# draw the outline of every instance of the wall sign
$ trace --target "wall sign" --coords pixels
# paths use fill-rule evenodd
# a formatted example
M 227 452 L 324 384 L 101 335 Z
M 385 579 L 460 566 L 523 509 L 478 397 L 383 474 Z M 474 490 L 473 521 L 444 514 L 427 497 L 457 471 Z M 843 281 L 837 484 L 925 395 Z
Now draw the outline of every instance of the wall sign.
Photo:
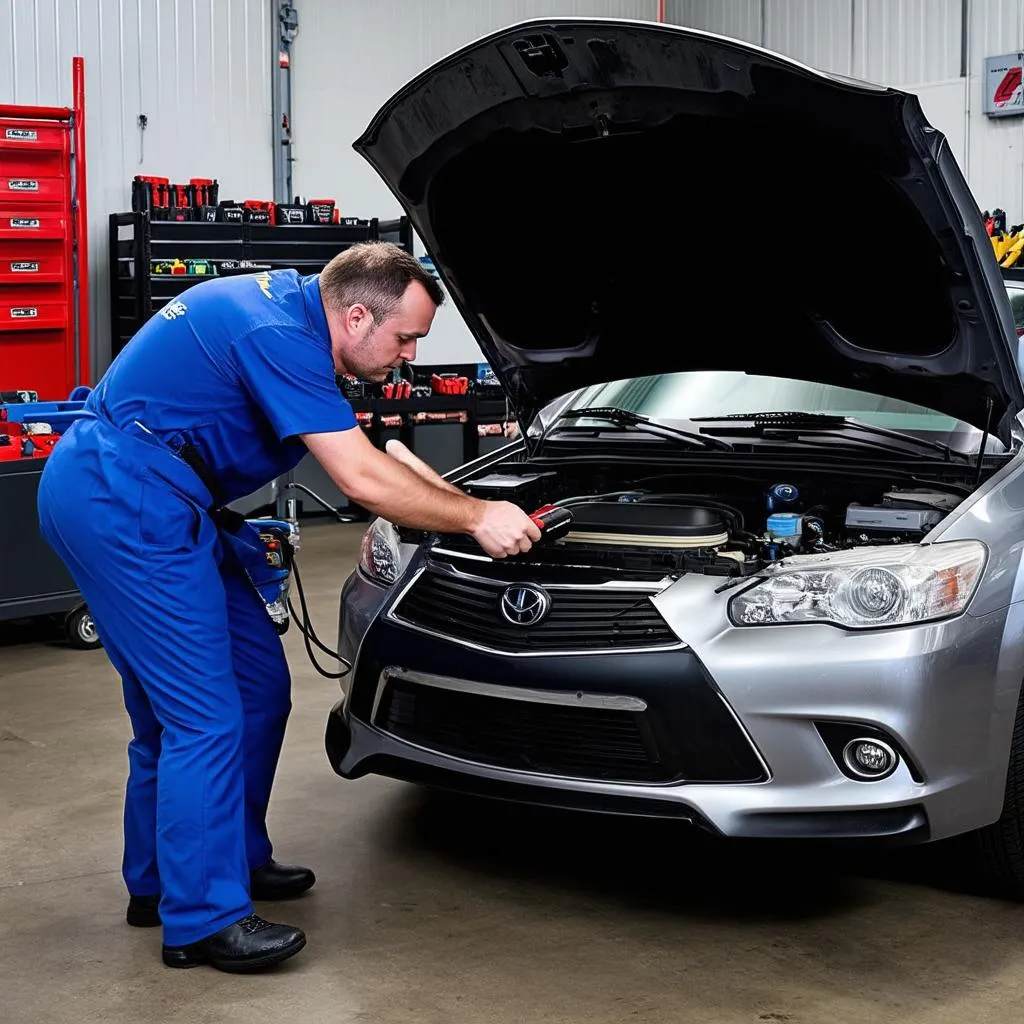
M 1024 51 L 998 56 L 986 57 L 984 63 L 983 90 L 983 112 L 990 117 L 1024 116 Z

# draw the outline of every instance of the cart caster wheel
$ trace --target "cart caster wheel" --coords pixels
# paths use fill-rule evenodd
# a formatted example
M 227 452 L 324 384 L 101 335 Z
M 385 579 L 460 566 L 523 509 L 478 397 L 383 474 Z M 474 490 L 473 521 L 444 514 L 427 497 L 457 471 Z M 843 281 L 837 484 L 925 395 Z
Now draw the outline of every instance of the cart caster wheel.
M 65 620 L 64 627 L 66 636 L 72 647 L 81 650 L 89 650 L 98 649 L 103 646 L 96 627 L 95 622 L 87 606 L 83 604 L 72 610 Z

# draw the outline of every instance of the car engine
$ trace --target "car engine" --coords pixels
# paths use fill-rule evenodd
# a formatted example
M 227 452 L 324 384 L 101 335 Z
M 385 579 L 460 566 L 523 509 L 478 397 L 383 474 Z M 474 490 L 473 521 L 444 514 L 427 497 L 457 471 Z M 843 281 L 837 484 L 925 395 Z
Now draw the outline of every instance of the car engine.
M 680 479 L 643 481 L 644 485 L 603 492 L 572 491 L 572 481 L 561 474 L 500 472 L 479 477 L 462 484 L 468 493 L 484 498 L 513 501 L 529 512 L 547 503 L 571 509 L 574 523 L 563 537 L 535 548 L 517 559 L 534 564 L 575 566 L 595 565 L 635 572 L 699 573 L 738 577 L 758 572 L 766 565 L 791 555 L 821 553 L 857 547 L 918 542 L 964 499 L 957 489 L 826 478 L 815 481 L 748 481 L 736 476 L 725 487 L 722 480 L 687 480 L 701 486 L 685 492 L 659 487 L 658 483 L 678 484 Z M 438 546 L 470 552 L 475 546 L 470 538 L 443 537 Z

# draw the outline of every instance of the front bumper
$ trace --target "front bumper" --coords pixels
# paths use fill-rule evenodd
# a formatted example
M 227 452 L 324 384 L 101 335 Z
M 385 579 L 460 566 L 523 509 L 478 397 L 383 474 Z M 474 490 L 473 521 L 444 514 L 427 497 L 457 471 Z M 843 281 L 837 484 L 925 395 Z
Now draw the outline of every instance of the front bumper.
M 1019 666 L 999 664 L 1004 632 L 1021 627 L 1003 613 L 874 634 L 849 635 L 825 626 L 734 629 L 716 607 L 711 582 L 690 577 L 657 599 L 668 621 L 692 623 L 678 650 L 644 653 L 518 658 L 476 650 L 404 627 L 384 616 L 392 598 L 365 591 L 366 581 L 349 584 L 345 609 L 366 627 L 345 699 L 330 713 L 325 746 L 336 773 L 349 779 L 372 773 L 469 793 L 565 808 L 680 819 L 723 836 L 892 840 L 910 843 L 946 837 L 988 824 L 1000 814 L 1013 715 L 1019 690 Z M 588 777 L 476 759 L 471 751 L 415 742 L 381 718 L 382 673 L 420 672 L 486 687 L 525 688 L 563 695 L 579 692 L 640 698 L 657 714 L 679 768 L 673 777 L 656 780 Z M 895 772 L 880 781 L 860 782 L 844 774 L 826 740 L 828 727 L 838 725 L 885 737 L 901 755 Z M 701 773 L 701 758 L 683 757 L 670 741 L 682 737 L 684 746 L 703 737 L 718 754 L 724 736 L 741 762 L 746 748 L 760 769 L 757 773 Z
M 565 810 L 676 820 L 715 835 L 724 835 L 722 829 L 697 809 L 694 801 L 682 799 L 677 791 L 621 790 L 605 785 L 585 785 L 494 770 L 480 765 L 469 765 L 419 749 L 407 747 L 346 714 L 340 701 L 329 714 L 325 738 L 328 757 L 337 774 L 350 780 L 372 774 L 453 792 Z M 920 843 L 929 840 L 930 828 L 925 808 L 921 803 L 902 806 L 847 810 L 749 812 L 736 819 L 729 837 L 869 841 L 897 845 Z

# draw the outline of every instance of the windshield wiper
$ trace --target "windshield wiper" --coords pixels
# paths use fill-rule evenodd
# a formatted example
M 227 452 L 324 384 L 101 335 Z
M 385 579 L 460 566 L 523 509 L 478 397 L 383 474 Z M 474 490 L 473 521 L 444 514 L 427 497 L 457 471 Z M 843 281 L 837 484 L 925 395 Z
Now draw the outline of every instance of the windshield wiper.
M 742 413 L 711 417 L 694 417 L 691 422 L 723 423 L 731 421 L 741 421 L 750 425 L 733 428 L 714 428 L 731 435 L 795 437 L 836 437 L 905 455 L 905 446 L 912 446 L 921 451 L 938 452 L 947 463 L 954 458 L 969 463 L 971 457 L 940 442 L 918 437 L 912 434 L 863 422 L 855 418 L 836 415 L 795 412 L 761 412 L 757 413 Z M 876 437 L 898 441 L 900 445 L 889 445 L 871 439 Z M 868 437 L 852 436 L 846 432 L 851 430 Z
M 657 422 L 639 414 L 614 407 L 593 407 L 567 410 L 558 416 L 550 429 L 565 420 L 585 418 L 594 419 L 613 424 L 623 429 L 633 427 L 643 432 L 673 440 L 685 441 L 702 448 L 731 451 L 733 446 L 718 438 Z

